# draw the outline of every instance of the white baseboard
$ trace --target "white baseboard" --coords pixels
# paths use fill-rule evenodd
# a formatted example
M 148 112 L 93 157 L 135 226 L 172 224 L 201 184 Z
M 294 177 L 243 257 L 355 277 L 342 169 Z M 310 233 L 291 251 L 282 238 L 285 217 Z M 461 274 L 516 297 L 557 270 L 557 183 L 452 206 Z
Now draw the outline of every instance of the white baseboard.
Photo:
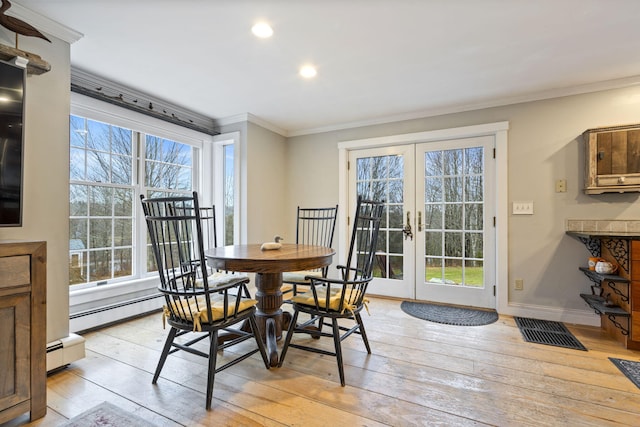
M 85 357 L 85 339 L 78 335 L 72 333 L 68 336 L 47 344 L 46 357 L 46 368 L 48 372 L 67 365 L 73 362 L 81 359 Z
M 500 314 L 544 320 L 583 325 L 594 326 L 601 326 L 600 317 L 592 310 L 563 309 L 554 307 L 530 305 L 514 303 L 509 303 L 506 307 L 502 307 L 499 311 Z

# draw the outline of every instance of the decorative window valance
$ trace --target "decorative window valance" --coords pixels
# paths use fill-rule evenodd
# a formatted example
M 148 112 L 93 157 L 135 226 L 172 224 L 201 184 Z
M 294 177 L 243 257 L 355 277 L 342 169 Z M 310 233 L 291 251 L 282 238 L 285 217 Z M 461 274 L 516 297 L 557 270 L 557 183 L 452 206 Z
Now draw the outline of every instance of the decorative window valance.
M 72 67 L 71 72 L 71 91 L 125 108 L 165 121 L 210 135 L 216 135 L 220 133 L 215 127 L 215 120 L 205 116 L 185 109 L 102 78 Z

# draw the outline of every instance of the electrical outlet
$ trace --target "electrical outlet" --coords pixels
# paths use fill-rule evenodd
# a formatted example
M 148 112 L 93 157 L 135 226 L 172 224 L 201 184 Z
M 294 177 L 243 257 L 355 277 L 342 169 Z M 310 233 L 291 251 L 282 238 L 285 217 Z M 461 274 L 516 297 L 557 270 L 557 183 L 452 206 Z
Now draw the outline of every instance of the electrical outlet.
M 521 201 L 519 202 L 513 202 L 513 208 L 512 213 L 515 215 L 533 215 L 533 201 Z
M 515 285 L 514 289 L 517 290 L 523 290 L 524 282 L 524 280 L 522 279 L 515 279 Z

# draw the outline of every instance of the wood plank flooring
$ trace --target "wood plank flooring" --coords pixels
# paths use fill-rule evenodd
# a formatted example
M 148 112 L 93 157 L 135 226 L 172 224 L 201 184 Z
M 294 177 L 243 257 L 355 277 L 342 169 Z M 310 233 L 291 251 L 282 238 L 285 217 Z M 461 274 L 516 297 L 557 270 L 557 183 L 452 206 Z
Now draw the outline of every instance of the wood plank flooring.
M 46 417 L 32 424 L 25 415 L 7 425 L 56 426 L 105 400 L 161 426 L 332 426 L 338 424 L 352 426 L 468 426 L 472 425 L 525 426 L 640 426 L 640 390 L 609 361 L 609 357 L 640 361 L 640 352 L 627 350 L 598 328 L 566 325 L 587 348 L 587 352 L 524 342 L 512 317 L 503 316 L 494 324 L 477 327 L 462 327 L 437 324 L 410 317 L 400 310 L 400 301 L 371 297 L 370 316 L 363 315 L 373 354 L 368 356 L 360 338 L 353 336 L 343 341 L 347 387 L 340 387 L 335 358 L 290 349 L 284 367 L 266 370 L 257 355 L 217 375 L 214 388 L 212 410 L 205 411 L 206 360 L 180 352 L 169 357 L 157 385 L 152 385 L 151 380 L 166 334 L 159 313 L 86 334 L 87 357 L 48 377 L 47 386 L 48 411 Z M 322 345 L 331 346 L 329 339 L 324 339 Z

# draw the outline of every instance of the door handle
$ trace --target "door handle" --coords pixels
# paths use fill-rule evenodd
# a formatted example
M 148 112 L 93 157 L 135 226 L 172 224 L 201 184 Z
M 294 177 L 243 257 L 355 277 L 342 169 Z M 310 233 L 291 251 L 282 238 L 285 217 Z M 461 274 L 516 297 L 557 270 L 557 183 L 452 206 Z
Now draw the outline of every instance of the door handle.
M 417 226 L 418 228 L 418 232 L 422 232 L 422 226 L 423 228 L 422 221 L 422 216 L 421 211 L 418 211 L 418 221 Z
M 403 228 L 402 231 L 404 235 L 405 241 L 408 237 L 409 238 L 413 241 L 413 236 L 412 229 L 410 221 L 410 213 L 408 210 L 406 217 L 406 224 Z

